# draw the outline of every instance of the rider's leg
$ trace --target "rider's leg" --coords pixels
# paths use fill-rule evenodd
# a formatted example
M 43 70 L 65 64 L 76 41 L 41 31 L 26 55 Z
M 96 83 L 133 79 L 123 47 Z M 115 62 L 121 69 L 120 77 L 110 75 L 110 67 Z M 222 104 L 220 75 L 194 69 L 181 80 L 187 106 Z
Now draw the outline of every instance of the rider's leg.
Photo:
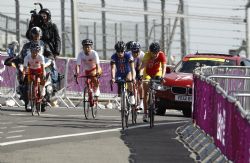
M 135 99 L 133 87 L 133 83 L 131 82 L 129 82 L 128 85 L 129 94 L 129 98 L 130 104 L 134 105 L 135 103 Z M 132 80 L 132 76 L 131 72 L 129 72 L 126 77 L 126 80 L 131 81 Z

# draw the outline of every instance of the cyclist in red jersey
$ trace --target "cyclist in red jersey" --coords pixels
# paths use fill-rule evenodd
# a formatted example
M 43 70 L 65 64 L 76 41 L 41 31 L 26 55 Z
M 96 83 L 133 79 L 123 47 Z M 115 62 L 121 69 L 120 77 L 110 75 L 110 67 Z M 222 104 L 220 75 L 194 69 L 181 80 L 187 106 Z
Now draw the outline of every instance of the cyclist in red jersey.
M 151 78 L 158 79 L 162 79 L 164 76 L 166 72 L 166 63 L 167 61 L 166 56 L 164 52 L 160 51 L 160 47 L 159 43 L 155 42 L 152 42 L 149 47 L 149 51 L 145 53 L 144 57 L 142 61 L 142 65 L 140 69 L 140 74 L 143 74 L 143 80 L 147 80 L 149 81 Z M 143 101 L 144 105 L 144 112 L 143 121 L 146 122 L 148 121 L 147 110 L 148 89 L 148 83 L 147 81 L 146 81 L 144 82 L 143 83 L 144 97 Z

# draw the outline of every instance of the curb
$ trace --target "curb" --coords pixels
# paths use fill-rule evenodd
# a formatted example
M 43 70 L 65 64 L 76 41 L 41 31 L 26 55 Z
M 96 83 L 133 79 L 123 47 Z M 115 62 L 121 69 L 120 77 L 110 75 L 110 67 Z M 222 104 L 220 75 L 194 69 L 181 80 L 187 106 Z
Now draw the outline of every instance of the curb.
M 176 132 L 178 135 L 181 142 L 195 154 L 194 160 L 195 158 L 196 162 L 210 162 L 227 163 L 231 163 L 233 162 L 229 160 L 221 153 L 220 149 L 216 147 L 213 141 L 213 139 L 197 126 L 196 126 L 192 123 L 188 123 L 183 126 L 177 128 Z

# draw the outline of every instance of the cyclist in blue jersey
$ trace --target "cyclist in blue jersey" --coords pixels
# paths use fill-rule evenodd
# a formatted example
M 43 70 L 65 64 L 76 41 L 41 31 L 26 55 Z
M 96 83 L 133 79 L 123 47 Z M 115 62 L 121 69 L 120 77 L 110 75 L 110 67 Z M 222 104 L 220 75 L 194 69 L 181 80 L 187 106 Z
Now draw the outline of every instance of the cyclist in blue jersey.
M 135 74 L 134 61 L 132 56 L 131 53 L 127 52 L 125 52 L 125 44 L 123 41 L 119 41 L 115 44 L 115 48 L 116 52 L 111 56 L 111 80 L 113 83 L 118 79 L 124 79 L 130 81 L 135 81 Z M 135 104 L 135 101 L 132 84 L 131 82 L 128 83 L 129 97 L 130 95 L 129 99 L 131 104 Z

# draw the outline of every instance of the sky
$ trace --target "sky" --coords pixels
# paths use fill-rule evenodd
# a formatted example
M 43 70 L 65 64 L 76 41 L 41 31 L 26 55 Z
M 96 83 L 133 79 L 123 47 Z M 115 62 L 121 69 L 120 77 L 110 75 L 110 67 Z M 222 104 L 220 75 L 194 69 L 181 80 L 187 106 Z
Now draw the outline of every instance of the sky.
M 201 52 L 205 52 L 228 53 L 228 49 L 235 49 L 240 47 L 243 39 L 245 39 L 245 23 L 243 22 L 245 15 L 245 5 L 248 0 L 209 0 L 184 0 L 185 8 L 186 37 L 187 45 L 187 53 L 193 53 L 197 51 Z M 135 37 L 135 23 L 139 24 L 139 40 L 143 46 L 144 44 L 144 33 L 143 16 L 141 12 L 143 11 L 143 0 L 106 0 L 106 7 L 108 8 L 107 19 L 108 32 L 113 32 L 113 33 L 108 36 L 109 40 L 108 41 L 109 48 L 112 49 L 114 42 L 114 24 L 117 23 L 123 23 L 122 29 L 124 30 L 122 39 L 125 41 L 133 40 Z M 81 29 L 82 33 L 80 38 L 86 37 L 83 32 L 86 31 L 85 26 L 89 26 L 90 34 L 93 26 L 93 21 L 97 22 L 97 26 L 100 31 L 101 17 L 101 13 L 97 9 L 101 5 L 99 0 L 78 0 L 78 8 L 79 24 L 81 24 Z M 35 8 L 34 7 L 33 2 L 41 2 L 43 6 L 50 9 L 52 13 L 52 19 L 57 24 L 60 30 L 60 0 L 20 0 L 20 15 L 21 19 L 26 20 L 30 17 L 29 11 Z M 166 0 L 166 23 L 170 22 L 171 29 L 175 18 L 172 15 L 176 13 L 179 0 Z M 10 16 L 15 16 L 15 0 L 8 1 L 0 0 L 0 12 Z M 172 45 L 171 54 L 177 57 L 181 56 L 180 51 L 180 31 L 178 27 L 175 33 L 174 40 Z M 157 13 L 160 14 L 160 0 L 148 0 L 148 10 L 153 14 Z M 66 26 L 70 26 L 70 0 L 65 0 Z M 155 18 L 157 24 L 160 24 L 160 16 L 149 16 L 150 28 L 151 30 L 153 21 Z M 160 38 L 160 26 L 156 28 L 156 40 Z M 100 38 L 96 40 L 99 42 L 98 49 L 102 47 Z M 134 14 L 135 9 L 138 14 Z

